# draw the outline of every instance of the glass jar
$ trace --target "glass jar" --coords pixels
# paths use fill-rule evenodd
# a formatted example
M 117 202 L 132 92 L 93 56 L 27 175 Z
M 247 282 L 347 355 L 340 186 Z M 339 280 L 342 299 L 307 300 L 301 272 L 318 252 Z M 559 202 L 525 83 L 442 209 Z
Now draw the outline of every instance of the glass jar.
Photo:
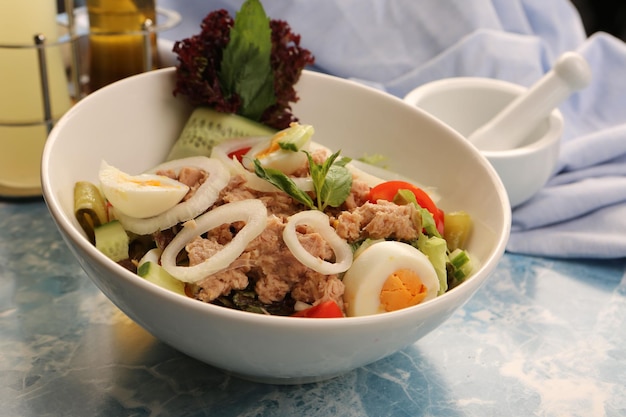
M 156 26 L 156 13 L 155 0 L 86 0 L 89 20 L 89 63 L 88 68 L 90 92 L 96 90 L 117 80 L 158 67 L 157 56 L 156 33 L 144 25 L 148 22 Z M 146 51 L 146 36 L 149 37 L 150 50 Z

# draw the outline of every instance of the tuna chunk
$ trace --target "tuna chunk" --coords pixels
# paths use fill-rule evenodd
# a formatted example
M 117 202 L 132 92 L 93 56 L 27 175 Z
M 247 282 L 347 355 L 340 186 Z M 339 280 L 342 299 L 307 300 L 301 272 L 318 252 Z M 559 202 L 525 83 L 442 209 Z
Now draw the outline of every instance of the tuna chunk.
M 269 214 L 273 214 L 281 218 L 285 218 L 297 212 L 302 210 L 302 205 L 298 203 L 292 198 L 282 191 L 278 191 L 270 193 L 254 191 L 245 186 L 245 179 L 241 176 L 234 176 L 229 183 L 221 192 L 217 205 L 249 199 L 260 199 L 265 205 Z
M 353 179 L 351 191 L 345 202 L 344 201 L 343 206 L 346 210 L 351 211 L 367 202 L 370 190 L 370 186 L 366 183 L 357 179 Z
M 291 295 L 295 300 L 310 303 L 314 303 L 323 297 L 333 295 L 335 300 L 340 303 L 343 292 L 343 284 L 335 275 L 327 277 L 310 269 L 299 262 L 291 253 L 282 240 L 282 234 L 285 225 L 281 219 L 275 216 L 271 216 L 265 231 L 247 247 L 251 257 L 252 272 L 257 274 L 259 278 L 255 288 L 260 300 L 266 303 L 283 300 L 287 293 L 293 291 Z M 301 240 L 302 245 L 313 255 L 326 260 L 331 260 L 332 250 L 319 234 L 303 229 Z M 340 294 L 330 288 L 330 286 L 341 286 Z
M 243 254 L 227 269 L 206 278 L 197 284 L 196 298 L 209 302 L 222 295 L 227 295 L 232 289 L 243 289 L 247 287 L 250 279 L 256 280 L 255 289 L 261 302 L 270 303 L 283 300 L 289 292 L 295 300 L 313 304 L 330 298 L 342 306 L 343 284 L 336 275 L 327 276 L 318 273 L 301 264 L 291 253 L 282 240 L 282 234 L 285 225 L 283 220 L 277 216 L 269 215 L 267 228 L 256 238 L 250 242 Z M 224 236 L 229 228 L 225 225 L 210 232 L 208 238 L 198 237 L 188 244 L 187 249 L 190 265 L 195 265 L 207 259 L 223 247 L 218 239 L 224 242 L 228 240 Z M 301 243 L 312 255 L 332 261 L 333 251 L 319 234 L 301 227 Z
M 246 273 L 249 268 L 232 268 L 213 275 L 206 278 L 198 283 L 198 290 L 196 293 L 196 298 L 203 301 L 208 302 L 212 301 L 222 295 L 227 295 L 233 290 L 246 288 L 249 282 Z M 223 245 L 212 239 L 206 239 L 197 237 L 186 246 L 189 259 L 189 265 L 193 266 L 201 263 L 223 248 Z
M 355 241 L 365 238 L 379 239 L 384 238 L 392 238 L 400 240 L 412 240 L 417 238 L 422 227 L 421 222 L 421 216 L 413 204 L 397 205 L 380 199 L 376 204 L 368 202 L 351 212 L 344 212 L 337 217 L 336 227 L 337 235 L 349 241 Z
M 191 198 L 199 187 L 205 182 L 208 177 L 208 173 L 206 171 L 192 167 L 183 167 L 176 176 L 175 170 L 159 170 L 155 174 L 165 176 L 178 181 L 188 186 L 189 190 L 183 199 L 185 201 Z

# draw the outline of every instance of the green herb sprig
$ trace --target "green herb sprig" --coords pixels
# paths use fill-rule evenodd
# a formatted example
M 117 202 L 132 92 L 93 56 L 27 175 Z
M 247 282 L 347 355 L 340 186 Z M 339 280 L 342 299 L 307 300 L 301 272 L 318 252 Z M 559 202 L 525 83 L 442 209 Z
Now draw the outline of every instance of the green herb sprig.
M 346 165 L 352 159 L 345 157 L 338 159 L 340 151 L 335 152 L 321 164 L 317 164 L 309 153 L 305 151 L 309 164 L 309 171 L 313 185 L 315 200 L 306 192 L 300 189 L 291 178 L 279 170 L 263 167 L 258 159 L 254 159 L 255 172 L 258 177 L 264 179 L 309 208 L 323 211 L 328 207 L 339 207 L 349 196 L 352 185 L 352 176 Z

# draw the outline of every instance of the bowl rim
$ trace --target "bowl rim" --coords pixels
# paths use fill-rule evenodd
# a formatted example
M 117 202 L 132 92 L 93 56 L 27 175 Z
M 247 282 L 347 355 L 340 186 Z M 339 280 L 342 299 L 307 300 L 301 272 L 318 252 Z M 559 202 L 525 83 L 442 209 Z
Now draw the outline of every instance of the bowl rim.
M 41 170 L 42 196 L 63 238 L 70 246 L 75 245 L 71 250 L 84 252 L 89 258 L 116 275 L 120 275 L 132 285 L 160 297 L 164 297 L 181 307 L 220 317 L 229 321 L 255 323 L 271 326 L 312 329 L 322 326 L 326 328 L 330 326 L 338 328 L 344 327 L 367 326 L 371 323 L 392 323 L 415 315 L 420 316 L 419 311 L 445 308 L 449 302 L 453 311 L 459 308 L 464 302 L 453 302 L 455 298 L 467 301 L 475 291 L 479 289 L 493 271 L 504 252 L 509 237 L 511 225 L 511 216 L 507 193 L 498 175 L 486 158 L 477 152 L 490 176 L 496 183 L 496 188 L 501 203 L 504 228 L 498 235 L 496 244 L 485 259 L 481 259 L 478 268 L 466 282 L 427 302 L 403 309 L 376 315 L 353 317 L 345 317 L 328 320 L 313 320 L 295 317 L 257 314 L 223 307 L 203 302 L 177 294 L 149 282 L 116 263 L 101 253 L 71 221 L 53 187 L 49 173 L 56 142 L 60 140 L 59 132 L 74 116 L 78 109 L 77 104 L 61 117 L 48 136 L 42 155 Z M 409 108 L 414 112 L 427 116 L 432 122 L 440 125 L 451 134 L 462 138 L 458 133 L 433 116 L 399 98 L 388 93 L 351 80 L 310 70 L 303 70 L 303 76 L 322 79 L 327 78 L 336 82 L 352 84 L 357 88 L 370 90 L 373 94 L 380 94 Z M 126 78 L 106 86 L 84 98 L 80 103 L 97 100 L 101 92 L 133 82 L 137 77 L 162 77 L 174 71 L 174 66 L 140 74 Z
M 527 90 L 527 87 L 511 82 L 499 79 L 484 77 L 450 77 L 437 80 L 423 84 L 415 88 L 405 95 L 403 100 L 414 106 L 419 107 L 418 103 L 422 100 L 437 94 L 461 88 L 478 88 L 518 95 Z M 505 159 L 525 156 L 540 152 L 555 145 L 560 142 L 564 126 L 564 119 L 561 111 L 557 108 L 550 113 L 548 120 L 548 129 L 542 138 L 529 144 L 514 149 L 493 151 L 487 150 L 480 150 L 480 152 L 490 160 Z

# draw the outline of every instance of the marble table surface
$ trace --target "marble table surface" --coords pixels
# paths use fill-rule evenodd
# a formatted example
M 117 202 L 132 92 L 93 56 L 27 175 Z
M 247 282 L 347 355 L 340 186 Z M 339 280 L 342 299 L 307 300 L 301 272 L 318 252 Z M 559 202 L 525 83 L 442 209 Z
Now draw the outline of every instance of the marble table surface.
M 264 385 L 236 379 L 182 354 L 155 339 L 112 305 L 88 279 L 61 239 L 42 199 L 0 202 L 0 416 L 10 416 L 308 416 L 626 416 L 626 260 L 585 261 L 544 259 L 507 254 L 485 286 L 442 326 L 413 345 L 385 359 L 326 382 L 293 386 Z

